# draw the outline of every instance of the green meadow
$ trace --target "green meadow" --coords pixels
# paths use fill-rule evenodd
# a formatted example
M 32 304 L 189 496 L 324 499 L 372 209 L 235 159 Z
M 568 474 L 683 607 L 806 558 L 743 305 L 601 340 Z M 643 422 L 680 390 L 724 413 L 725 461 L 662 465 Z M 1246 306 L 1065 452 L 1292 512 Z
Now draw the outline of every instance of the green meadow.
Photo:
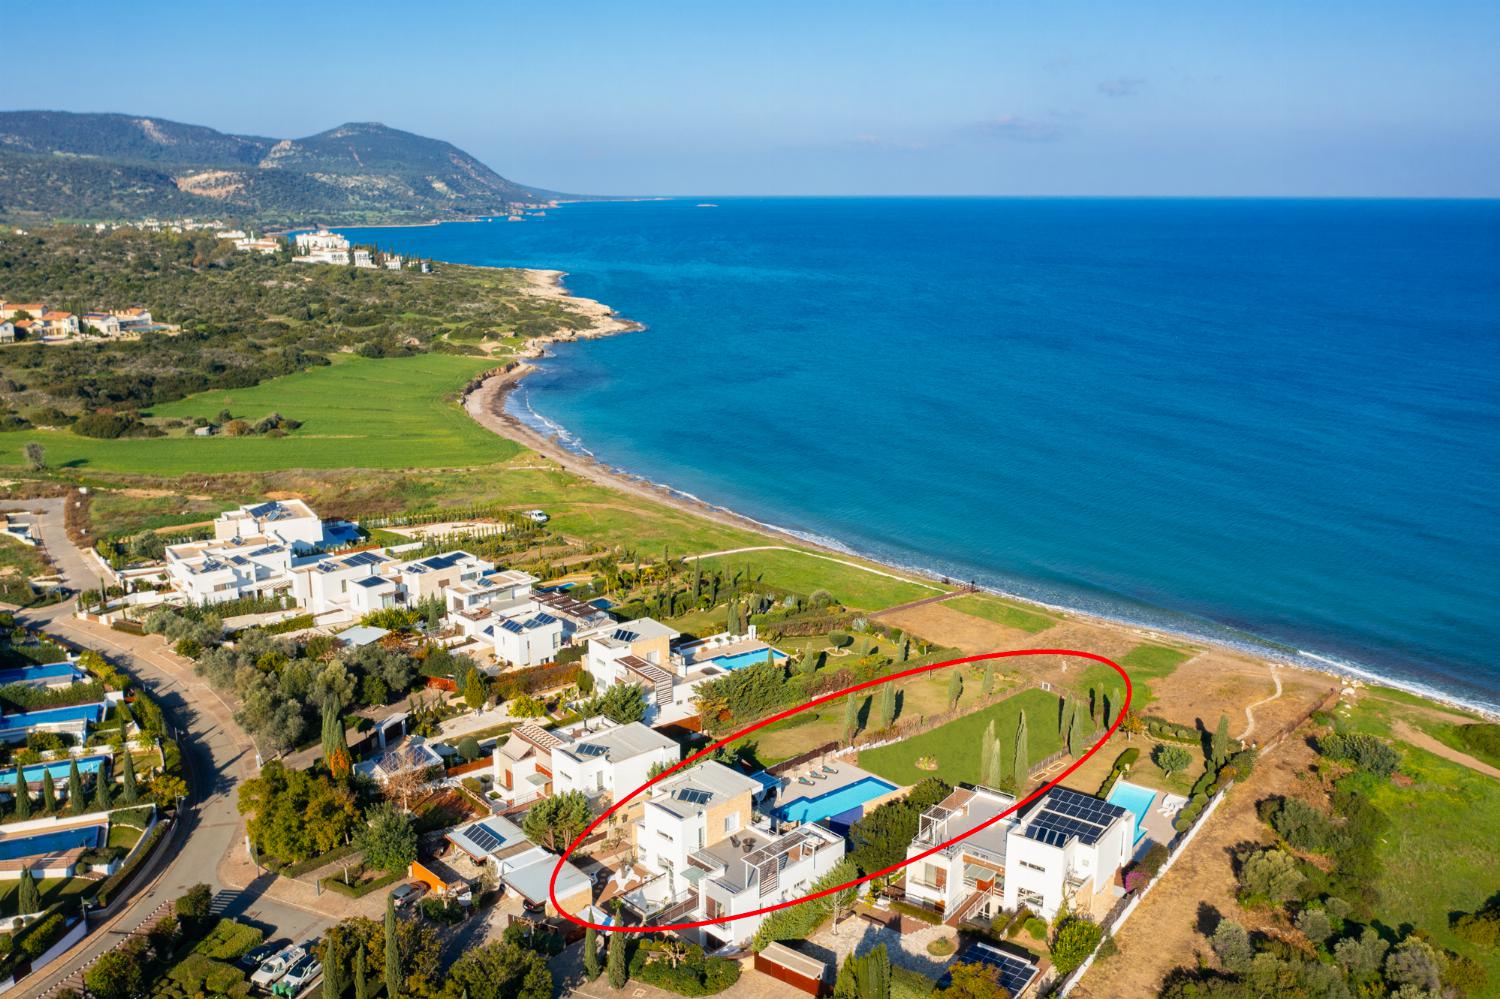
M 899 785 L 911 785 L 934 773 L 950 783 L 978 782 L 981 768 L 979 748 L 989 721 L 994 720 L 1002 754 L 1002 773 L 1010 774 L 1018 719 L 1023 711 L 1027 716 L 1029 762 L 1040 760 L 1062 748 L 1058 725 L 1060 700 L 1053 694 L 1033 687 L 988 708 L 887 746 L 860 752 L 858 763 L 860 767 Z M 917 768 L 916 761 L 922 757 L 933 757 L 937 765 L 936 772 Z
M 1017 629 L 1029 634 L 1035 634 L 1049 628 L 1058 621 L 1056 617 L 1038 609 L 1028 607 L 986 594 L 971 594 L 946 601 L 946 607 L 1007 627 Z
M 158 438 L 93 439 L 62 430 L 30 430 L 0 434 L 0 466 L 23 466 L 22 447 L 32 440 L 44 445 L 49 467 L 156 475 L 308 468 L 374 468 L 445 467 L 503 462 L 520 452 L 520 446 L 488 432 L 473 422 L 451 398 L 471 377 L 495 364 L 488 358 L 430 353 L 404 358 L 375 360 L 340 354 L 334 364 L 277 378 L 243 389 L 206 391 L 153 409 L 147 415 L 158 420 L 203 418 L 215 421 L 223 409 L 252 423 L 274 412 L 303 424 L 283 438 L 260 436 L 200 438 L 180 429 Z
M 752 578 L 804 594 L 822 589 L 847 606 L 870 610 L 876 610 L 940 594 L 945 589 L 939 586 L 894 578 L 828 558 L 795 550 L 772 549 L 703 559 L 702 563 L 724 572 L 744 571 Z

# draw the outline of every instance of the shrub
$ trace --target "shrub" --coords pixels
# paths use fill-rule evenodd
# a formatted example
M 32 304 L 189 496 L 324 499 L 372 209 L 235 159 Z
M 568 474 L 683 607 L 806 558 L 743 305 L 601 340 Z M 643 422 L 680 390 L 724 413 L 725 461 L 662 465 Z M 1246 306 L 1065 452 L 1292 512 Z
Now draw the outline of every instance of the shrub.
M 1101 927 L 1089 920 L 1075 916 L 1069 916 L 1060 924 L 1051 947 L 1053 963 L 1059 975 L 1066 976 L 1082 964 L 1099 944 L 1102 937 Z
M 1025 932 L 1034 939 L 1040 941 L 1045 939 L 1047 934 L 1048 928 L 1046 921 L 1036 916 L 1030 916 L 1024 922 L 1022 927 Z
M 1171 774 L 1185 770 L 1192 762 L 1191 754 L 1183 747 L 1171 745 L 1158 745 L 1153 752 L 1153 759 L 1156 764 L 1164 773 Z
M 236 960 L 262 942 L 263 934 L 259 929 L 231 918 L 221 918 L 207 935 L 195 945 L 194 950 L 212 959 L 229 961 Z
M 1373 736 L 1358 733 L 1348 734 L 1333 733 L 1317 739 L 1317 749 L 1323 756 L 1351 763 L 1355 768 L 1379 777 L 1388 777 L 1395 772 L 1400 763 L 1400 754 L 1392 747 Z

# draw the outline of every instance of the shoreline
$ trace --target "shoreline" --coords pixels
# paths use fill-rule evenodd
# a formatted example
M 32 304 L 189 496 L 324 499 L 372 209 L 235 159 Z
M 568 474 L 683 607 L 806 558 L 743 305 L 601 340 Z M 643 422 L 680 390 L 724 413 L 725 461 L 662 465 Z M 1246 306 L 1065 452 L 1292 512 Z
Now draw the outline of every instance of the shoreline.
M 521 444 L 592 483 L 725 525 L 748 531 L 782 544 L 842 559 L 852 559 L 931 585 L 946 585 L 956 591 L 962 586 L 942 574 L 863 553 L 834 539 L 815 538 L 752 518 L 667 485 L 604 463 L 561 442 L 560 434 L 543 432 L 506 410 L 507 400 L 526 376 L 539 369 L 523 360 L 508 370 L 486 377 L 459 400 L 466 413 L 487 430 Z M 1250 634 L 1241 642 L 1042 600 L 982 584 L 979 591 L 1095 624 L 1127 628 L 1141 635 L 1228 650 L 1301 671 L 1333 678 L 1342 686 L 1362 685 L 1386 687 L 1491 721 L 1500 721 L 1500 708 L 1473 702 L 1418 682 L 1383 675 L 1374 668 L 1299 649 L 1280 650 L 1273 641 Z M 547 345 L 646 330 L 646 325 L 623 318 L 605 304 L 572 295 L 564 285 L 565 271 L 523 268 L 537 292 L 582 307 L 596 321 L 588 330 L 531 338 L 522 354 L 529 358 L 545 357 Z

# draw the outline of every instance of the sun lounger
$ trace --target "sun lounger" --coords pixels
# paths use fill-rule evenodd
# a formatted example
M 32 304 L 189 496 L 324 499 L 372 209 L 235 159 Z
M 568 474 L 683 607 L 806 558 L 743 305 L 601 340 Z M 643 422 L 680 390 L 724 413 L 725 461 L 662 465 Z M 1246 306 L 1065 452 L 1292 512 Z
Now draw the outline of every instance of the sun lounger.
M 826 774 L 835 775 L 839 773 L 839 770 L 835 767 L 828 765 L 824 765 L 822 768 L 822 772 Z
M 814 783 L 811 780 L 805 777 L 799 777 L 797 783 L 810 786 Z

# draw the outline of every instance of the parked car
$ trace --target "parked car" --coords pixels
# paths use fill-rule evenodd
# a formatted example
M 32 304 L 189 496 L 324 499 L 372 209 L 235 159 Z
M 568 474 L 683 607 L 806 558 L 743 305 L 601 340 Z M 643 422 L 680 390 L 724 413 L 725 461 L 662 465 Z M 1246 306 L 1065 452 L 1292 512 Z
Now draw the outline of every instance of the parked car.
M 400 885 L 393 890 L 391 894 L 396 909 L 403 909 L 415 903 L 427 892 L 428 888 L 425 884 L 417 882 L 408 882 Z
M 266 943 L 255 947 L 248 951 L 237 960 L 241 967 L 251 969 L 256 969 L 273 955 L 281 949 L 281 945 L 276 943 Z
M 283 977 L 292 966 L 306 956 L 306 950 L 299 945 L 289 945 L 263 962 L 251 977 L 251 984 L 264 989 L 268 989 Z
M 281 980 L 276 983 L 272 992 L 289 998 L 297 996 L 322 973 L 322 965 L 314 954 L 309 953 L 289 969 Z

